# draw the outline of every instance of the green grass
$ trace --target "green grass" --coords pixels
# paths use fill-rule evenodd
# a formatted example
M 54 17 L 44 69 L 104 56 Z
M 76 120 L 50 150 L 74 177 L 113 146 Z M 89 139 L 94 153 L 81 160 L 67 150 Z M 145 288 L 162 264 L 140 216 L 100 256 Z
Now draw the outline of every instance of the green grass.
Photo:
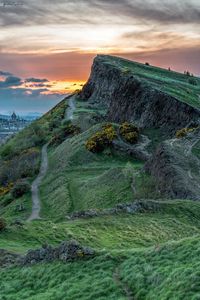
M 136 76 L 140 79 L 145 80 L 153 87 L 162 91 L 176 98 L 181 101 L 186 103 L 196 108 L 200 108 L 200 102 L 199 98 L 200 92 L 200 80 L 198 77 L 194 77 L 198 85 L 191 85 L 188 81 L 191 77 L 180 73 L 152 66 L 147 66 L 147 65 L 112 56 L 105 56 L 101 59 L 103 59 L 105 63 L 114 65 L 116 67 L 121 69 L 125 76 L 127 74 L 132 74 Z
M 113 299 L 123 300 L 127 299 L 124 288 L 129 289 L 132 293 L 133 299 L 150 300 L 154 299 L 163 300 L 171 299 L 176 300 L 198 300 L 200 295 L 199 276 L 200 278 L 200 264 L 199 260 L 200 250 L 200 243 L 199 236 L 185 239 L 176 242 L 169 242 L 164 245 L 157 245 L 148 249 L 143 250 L 119 251 L 113 255 L 100 253 L 97 257 L 87 261 L 78 261 L 65 264 L 56 262 L 49 264 L 41 264 L 30 267 L 22 268 L 17 267 L 8 269 L 1 269 L 0 274 L 0 286 L 1 294 L 0 299 L 5 300 L 55 300 L 74 300 L 78 299 L 85 300 L 90 300 L 97 299 L 102 300 Z M 118 280 L 114 277 L 117 269 L 120 276 Z
M 87 131 L 79 135 L 67 140 L 54 150 L 52 149 L 49 154 L 49 169 L 48 174 L 44 180 L 41 189 L 41 196 L 43 208 L 42 213 L 43 217 L 57 218 L 61 218 L 70 212 L 78 210 L 86 210 L 92 208 L 104 208 L 111 207 L 118 203 L 131 201 L 133 196 L 131 185 L 133 179 L 133 175 L 137 173 L 144 164 L 129 157 L 122 157 L 112 152 L 106 153 L 94 154 L 88 151 L 85 147 L 85 142 L 93 133 L 97 131 L 100 125 L 96 125 Z
M 141 299 L 149 300 L 153 299 L 164 300 L 170 299 L 177 300 L 196 300 L 200 299 L 200 288 L 199 284 L 200 272 L 200 264 L 199 260 L 200 250 L 200 243 L 199 236 L 187 239 L 176 242 L 170 242 L 164 245 L 155 247 L 152 249 L 141 252 L 136 252 L 127 259 L 120 267 L 121 278 L 131 289 L 136 299 Z
M 12 138 L 4 145 L 0 147 L 0 163 L 2 167 L 4 161 L 5 167 L 0 170 L 0 177 L 3 178 L 5 177 L 4 173 L 9 177 L 10 173 L 10 182 L 14 183 L 12 177 L 14 173 L 16 181 L 21 179 L 21 175 L 24 179 L 24 174 L 28 174 L 28 181 L 31 183 L 39 171 L 40 159 L 40 152 L 42 145 L 51 139 L 53 133 L 50 129 L 52 123 L 59 118 L 59 124 L 61 123 L 65 113 L 67 106 L 67 101 L 68 100 L 64 99 L 51 110 L 42 117 L 29 125 L 28 127 L 21 131 Z M 8 201 L 10 194 L 4 196 L 0 196 L 0 216 L 6 218 L 7 221 L 19 219 L 26 220 L 31 213 L 31 209 L 32 203 L 30 194 L 24 196 L 19 199 L 16 199 L 10 203 Z M 35 164 L 30 167 L 30 164 L 24 164 L 23 157 L 23 152 L 28 153 L 32 151 L 32 149 L 38 150 L 38 158 Z M 20 204 L 24 204 L 25 210 L 21 212 L 18 212 L 17 208 Z M 22 164 L 22 168 L 16 163 Z M 12 165 L 9 163 L 13 161 Z M 29 169 L 32 167 L 32 170 Z M 14 165 L 16 169 L 13 167 Z
M 15 252 L 24 252 L 31 248 L 35 248 L 39 247 L 46 242 L 55 245 L 59 244 L 62 240 L 76 239 L 82 244 L 90 246 L 100 251 L 104 248 L 106 251 L 125 250 L 130 250 L 136 248 L 141 248 L 153 246 L 161 244 L 171 240 L 175 240 L 200 234 L 200 223 L 199 219 L 200 211 L 200 204 L 194 202 L 192 206 L 190 201 L 163 201 L 161 202 L 149 202 L 152 209 L 143 213 L 138 213 L 133 215 L 127 214 L 112 215 L 97 217 L 89 219 L 81 219 L 61 222 L 43 221 L 37 221 L 30 223 L 26 223 L 21 227 L 15 225 L 11 225 L 4 231 L 0 235 L 0 248 L 8 249 Z M 155 210 L 153 204 L 156 204 L 157 209 Z
M 39 265 L 29 268 L 15 268 L 4 271 L 0 271 L 0 280 L 1 300 L 51 300 L 75 300 L 79 299 L 86 300 L 91 300 L 95 299 L 104 300 L 125 300 L 126 298 L 121 290 L 113 279 L 113 274 L 118 263 L 117 259 L 113 259 L 106 256 L 100 256 L 88 261 L 82 261 L 65 264 L 57 263 L 43 265 Z
M 31 194 L 29 193 L 28 193 L 17 199 L 15 199 L 9 204 L 5 206 L 0 206 L 0 216 L 7 220 L 7 222 L 18 220 L 26 220 L 29 216 L 31 214 L 32 206 Z M 0 199 L 0 203 L 4 201 L 5 201 L 6 196 L 5 196 L 1 198 Z M 19 208 L 21 204 L 24 208 L 24 210 L 23 211 L 19 211 Z

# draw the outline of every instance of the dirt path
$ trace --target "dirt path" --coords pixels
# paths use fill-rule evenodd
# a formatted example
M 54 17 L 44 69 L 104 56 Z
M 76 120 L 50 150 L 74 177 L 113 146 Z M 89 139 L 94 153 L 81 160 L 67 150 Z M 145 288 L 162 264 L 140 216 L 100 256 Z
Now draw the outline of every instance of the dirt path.
M 39 196 L 39 187 L 42 181 L 42 180 L 46 174 L 48 167 L 48 163 L 47 148 L 48 144 L 46 144 L 42 147 L 41 162 L 40 171 L 37 177 L 33 182 L 31 187 L 32 197 L 32 211 L 31 215 L 28 219 L 28 221 L 37 220 L 35 219 L 40 219 L 40 212 L 41 208 Z
M 73 115 L 76 108 L 75 101 L 75 96 L 73 96 L 69 99 L 68 104 L 69 105 L 68 108 L 66 109 L 65 118 L 67 120 L 73 120 Z
M 31 215 L 28 219 L 27 221 L 30 221 L 40 219 L 40 213 L 41 207 L 39 195 L 39 188 L 41 183 L 47 172 L 48 168 L 48 157 L 47 150 L 48 144 L 45 144 L 42 148 L 41 158 L 41 162 L 40 171 L 37 177 L 33 182 L 31 187 L 32 197 L 32 211 Z M 65 115 L 65 120 L 72 120 L 73 118 L 73 114 L 76 108 L 75 103 L 75 97 L 73 96 L 69 99 L 68 103 L 69 105 L 66 110 Z
M 125 295 L 128 300 L 134 300 L 134 297 L 132 292 L 128 286 L 123 282 L 121 281 L 119 269 L 117 268 L 116 267 L 114 274 L 113 273 L 113 278 L 114 280 L 121 290 L 123 290 L 123 291 Z

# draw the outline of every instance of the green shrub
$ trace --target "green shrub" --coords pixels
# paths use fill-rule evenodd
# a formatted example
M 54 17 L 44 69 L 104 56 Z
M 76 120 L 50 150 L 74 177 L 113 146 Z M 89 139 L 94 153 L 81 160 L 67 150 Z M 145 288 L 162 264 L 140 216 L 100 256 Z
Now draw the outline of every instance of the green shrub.
M 0 218 L 0 231 L 3 231 L 6 227 L 6 223 L 4 219 Z
M 128 142 L 132 144 L 136 143 L 138 141 L 139 137 L 139 129 L 133 124 L 126 122 L 124 122 L 124 123 L 120 125 L 119 132 L 120 130 L 120 135 Z
M 89 138 L 86 143 L 86 149 L 94 153 L 98 153 L 103 151 L 106 148 L 111 145 L 113 141 L 117 136 L 116 132 L 113 126 L 109 123 L 102 126 L 102 130 L 98 132 Z
M 6 157 L 12 158 L 15 154 L 16 153 L 12 150 L 15 150 L 10 146 L 12 145 L 6 144 L 3 148 L 0 154 L 2 158 L 8 158 Z
M 68 122 L 66 123 L 64 123 L 60 128 L 56 128 L 53 132 L 53 134 L 52 138 L 50 142 L 50 145 L 58 145 L 62 143 L 67 137 L 70 137 L 76 135 L 80 133 L 80 129 L 79 127 Z
M 188 83 L 192 85 L 196 85 L 195 86 L 197 85 L 197 80 L 196 82 L 195 78 L 192 77 L 188 79 Z
M 11 159 L 6 161 L 6 160 L 2 161 L 0 165 L 0 185 L 5 186 L 9 186 L 7 185 L 11 182 L 15 182 L 20 179 L 23 178 L 32 177 L 36 174 L 38 173 L 39 167 L 39 163 L 40 151 L 36 148 L 31 148 L 21 152 L 20 155 L 16 156 Z
M 23 181 L 19 181 L 16 183 L 11 191 L 11 194 L 13 198 L 18 198 L 29 192 L 30 192 L 31 186 L 30 188 L 30 184 L 25 180 L 21 180 Z
M 4 195 L 8 194 L 13 187 L 13 183 L 9 183 L 9 184 L 5 186 L 1 186 L 0 189 L 0 196 L 4 196 Z

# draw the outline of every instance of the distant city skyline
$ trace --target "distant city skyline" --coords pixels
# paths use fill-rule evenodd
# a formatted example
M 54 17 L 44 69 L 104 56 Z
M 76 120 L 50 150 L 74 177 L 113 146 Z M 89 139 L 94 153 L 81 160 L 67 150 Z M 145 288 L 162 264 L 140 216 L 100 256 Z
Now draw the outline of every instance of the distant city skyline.
M 148 61 L 150 64 L 182 72 L 188 70 L 196 75 L 200 75 L 200 1 L 196 0 L 106 0 L 57 0 L 29 1 L 11 2 L 4 0 L 5 4 L 0 7 L 0 113 L 14 110 L 21 112 L 37 111 L 43 113 L 63 98 L 65 94 L 82 87 L 89 75 L 92 62 L 96 54 L 102 53 L 120 56 L 142 62 Z

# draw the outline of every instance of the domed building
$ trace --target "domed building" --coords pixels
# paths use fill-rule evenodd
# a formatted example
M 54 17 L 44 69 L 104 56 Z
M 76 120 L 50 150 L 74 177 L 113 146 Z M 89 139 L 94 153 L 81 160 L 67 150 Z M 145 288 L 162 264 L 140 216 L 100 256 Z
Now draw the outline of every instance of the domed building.
M 17 116 L 15 112 L 13 112 L 12 116 L 11 114 L 11 119 L 12 121 L 16 121 L 17 120 Z

